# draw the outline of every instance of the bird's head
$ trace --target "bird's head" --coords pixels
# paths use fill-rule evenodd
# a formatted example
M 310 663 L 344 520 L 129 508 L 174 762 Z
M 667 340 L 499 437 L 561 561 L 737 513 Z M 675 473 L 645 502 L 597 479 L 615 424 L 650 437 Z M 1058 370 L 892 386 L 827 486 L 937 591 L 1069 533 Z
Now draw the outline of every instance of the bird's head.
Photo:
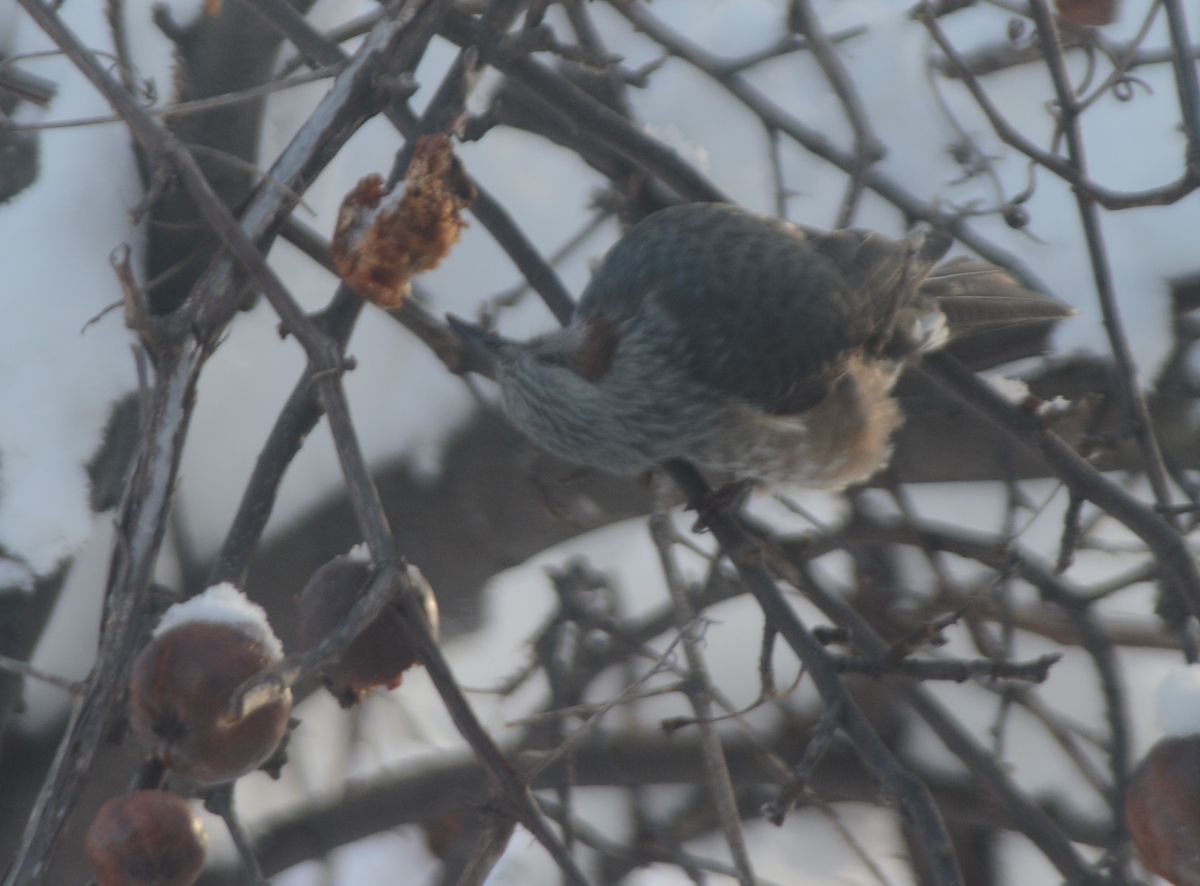
M 448 324 L 458 338 L 460 345 L 461 370 L 485 376 L 494 379 L 498 377 L 501 364 L 514 357 L 519 344 L 487 330 L 477 325 L 448 314 L 446 318 Z
M 566 327 L 523 342 L 508 339 L 451 316 L 447 320 L 462 342 L 463 368 L 493 378 L 501 388 L 503 408 L 512 422 L 542 447 L 566 459 L 624 472 L 629 463 L 648 464 L 638 440 L 628 440 L 627 422 L 618 420 L 646 387 L 644 382 L 621 384 L 619 378 L 614 383 L 613 362 L 618 344 L 616 329 L 596 318 L 578 318 Z
M 448 324 L 461 341 L 462 370 L 486 376 L 505 386 L 519 379 L 529 380 L 543 377 L 547 379 L 565 373 L 574 381 L 584 381 L 581 363 L 582 339 L 577 328 L 570 326 L 522 342 L 513 340 L 451 315 L 447 315 Z

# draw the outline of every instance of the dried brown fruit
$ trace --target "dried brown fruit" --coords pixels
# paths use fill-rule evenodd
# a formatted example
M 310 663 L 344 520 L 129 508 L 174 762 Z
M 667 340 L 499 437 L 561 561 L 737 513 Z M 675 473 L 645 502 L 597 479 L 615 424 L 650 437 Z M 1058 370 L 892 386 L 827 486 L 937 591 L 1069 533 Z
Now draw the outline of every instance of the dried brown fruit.
M 332 244 L 332 257 L 341 278 L 362 297 L 384 308 L 399 307 L 411 291 L 411 277 L 436 267 L 452 248 L 465 224 L 461 213 L 474 200 L 475 190 L 452 151 L 450 138 L 445 133 L 420 137 L 401 188 L 390 194 L 378 174 L 364 177 L 342 202 Z
M 1200 734 L 1164 738 L 1151 749 L 1132 775 L 1127 791 L 1125 805 L 1126 817 L 1132 838 L 1147 868 L 1178 886 L 1200 886 Z
M 1119 6 L 1118 0 L 1056 0 L 1056 9 L 1059 17 L 1066 23 L 1079 27 L 1107 25 L 1116 20 Z
M 353 706 L 371 688 L 381 686 L 390 689 L 400 685 L 404 671 L 418 662 L 403 630 L 392 613 L 385 611 L 353 640 L 340 659 L 326 667 L 323 676 L 325 684 L 343 707 Z M 340 625 L 370 581 L 372 570 L 370 562 L 352 554 L 335 558 L 321 566 L 310 578 L 300 596 L 300 633 L 302 645 L 309 649 Z M 438 626 L 437 604 L 431 589 L 417 570 L 410 566 L 409 574 L 419 586 L 426 617 L 432 632 L 436 635 Z
M 186 801 L 177 795 L 163 790 L 142 790 L 110 799 L 99 809 L 85 836 L 85 853 L 90 870 L 101 886 L 188 886 L 195 882 L 203 868 L 207 839 L 201 820 Z
M 425 841 L 426 847 L 432 855 L 443 861 L 447 860 L 456 843 L 463 835 L 464 827 L 463 816 L 459 813 L 449 813 L 435 817 L 425 823 Z
M 159 632 L 135 659 L 131 676 L 130 701 L 130 725 L 141 743 L 171 771 L 204 785 L 226 782 L 254 771 L 273 753 L 287 732 L 291 703 L 291 691 L 284 690 L 279 696 L 239 717 L 229 711 L 236 690 L 251 677 L 279 661 L 281 649 L 264 621 L 243 620 L 247 613 L 262 612 L 230 586 L 224 584 L 168 611 L 160 625 Z M 221 608 L 227 603 L 235 604 L 230 611 Z

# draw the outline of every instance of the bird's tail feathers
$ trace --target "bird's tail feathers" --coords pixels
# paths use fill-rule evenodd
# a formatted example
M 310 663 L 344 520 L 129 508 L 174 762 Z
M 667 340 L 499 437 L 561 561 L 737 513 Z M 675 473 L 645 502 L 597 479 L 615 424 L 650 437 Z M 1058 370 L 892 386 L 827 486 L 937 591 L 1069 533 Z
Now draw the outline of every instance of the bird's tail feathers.
M 945 316 L 949 332 L 949 344 L 945 347 L 977 371 L 1046 352 L 1050 334 L 1057 322 L 1076 313 L 1073 308 L 1048 296 L 1028 289 L 998 267 L 965 257 L 958 257 L 935 268 L 922 287 L 922 293 L 934 299 Z

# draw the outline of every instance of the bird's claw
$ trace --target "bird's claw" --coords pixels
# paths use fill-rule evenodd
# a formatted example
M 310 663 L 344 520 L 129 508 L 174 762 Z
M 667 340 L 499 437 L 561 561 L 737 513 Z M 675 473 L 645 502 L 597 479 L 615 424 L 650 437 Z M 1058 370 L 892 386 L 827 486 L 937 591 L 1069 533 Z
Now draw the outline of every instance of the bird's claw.
M 736 510 L 740 508 L 756 484 L 754 480 L 740 479 L 728 483 L 712 491 L 694 507 L 698 517 L 691 528 L 693 533 L 702 533 L 709 530 L 714 519 L 727 510 Z

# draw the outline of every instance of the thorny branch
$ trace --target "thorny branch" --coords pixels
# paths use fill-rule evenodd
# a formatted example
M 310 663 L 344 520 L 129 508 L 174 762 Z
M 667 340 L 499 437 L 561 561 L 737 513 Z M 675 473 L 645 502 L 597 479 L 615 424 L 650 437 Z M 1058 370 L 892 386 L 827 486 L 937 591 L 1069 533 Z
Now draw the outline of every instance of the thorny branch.
M 672 551 L 668 516 L 664 510 L 651 517 L 650 531 L 659 555 L 664 577 L 670 592 L 690 676 L 686 692 L 694 714 L 705 758 L 705 779 L 735 864 L 739 884 L 754 884 L 755 878 L 738 814 L 733 786 L 726 763 L 719 735 L 713 722 L 712 687 L 696 632 L 697 622 Z
M 152 423 L 143 436 L 152 442 L 137 470 L 147 480 L 129 485 L 123 506 L 132 510 L 134 522 L 127 529 L 129 558 L 118 555 L 107 598 L 109 610 L 102 648 L 82 704 L 77 707 L 60 747 L 53 775 L 47 779 L 7 882 L 36 884 L 46 875 L 48 859 L 78 790 L 77 766 L 86 771 L 118 700 L 134 645 L 140 638 L 138 613 L 143 609 L 150 574 L 164 530 L 169 497 L 190 413 L 190 403 L 201 365 L 231 314 L 231 297 L 236 296 L 227 259 L 206 279 L 209 291 L 194 294 L 179 311 L 183 314 L 165 342 L 147 342 L 158 362 Z M 215 195 L 189 153 L 156 124 L 71 33 L 53 11 L 36 0 L 26 0 L 23 6 L 115 107 L 155 162 L 171 164 L 226 245 L 265 288 L 275 308 L 322 370 L 338 369 L 341 362 L 326 340 L 301 313 L 251 241 L 267 234 L 274 212 L 281 218 L 294 204 L 287 202 L 315 172 L 331 137 L 345 139 L 363 122 L 361 73 L 368 65 L 380 63 L 416 66 L 443 4 L 427 3 L 392 14 L 378 24 L 352 64 L 344 70 L 310 124 L 317 138 L 303 131 L 275 164 L 274 180 L 290 182 L 288 189 L 268 189 L 247 209 L 239 226 Z M 337 377 L 326 371 L 321 392 L 326 410 L 336 410 L 335 436 L 369 544 L 378 561 L 386 566 L 399 561 L 353 433 Z M 435 644 L 416 629 L 423 656 L 439 657 Z M 164 327 L 176 319 L 146 321 Z M 379 610 L 387 598 L 375 601 Z M 568 857 L 564 869 L 573 867 Z

